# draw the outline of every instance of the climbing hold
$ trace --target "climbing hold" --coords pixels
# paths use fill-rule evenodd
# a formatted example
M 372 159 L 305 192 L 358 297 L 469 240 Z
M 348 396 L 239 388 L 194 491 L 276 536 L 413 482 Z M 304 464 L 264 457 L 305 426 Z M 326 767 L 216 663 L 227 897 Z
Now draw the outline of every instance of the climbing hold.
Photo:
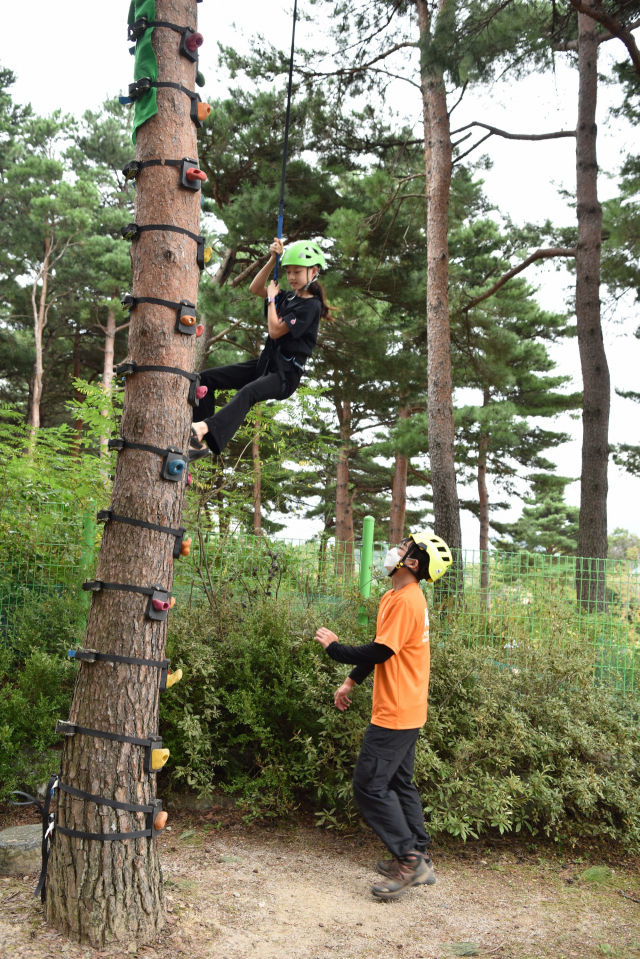
M 176 602 L 176 601 L 175 597 L 172 597 L 170 601 L 169 607 L 171 610 L 174 606 Z
M 203 171 L 192 167 L 187 169 L 186 176 L 189 181 L 196 181 L 198 180 L 204 182 L 208 179 L 206 175 Z
M 190 52 L 194 52 L 204 43 L 204 39 L 201 33 L 195 32 L 186 38 L 185 45 Z
M 208 118 L 211 112 L 211 108 L 210 104 L 202 102 L 197 103 L 197 119 L 201 122 Z
M 180 318 L 180 322 L 187 326 L 192 326 L 196 324 L 196 316 L 191 315 L 187 312 L 182 316 Z
M 159 611 L 164 611 L 170 609 L 170 604 L 169 602 L 157 599 L 152 599 L 152 603 L 154 610 Z
M 196 85 L 201 88 L 204 87 L 205 83 L 205 78 L 203 74 L 199 71 L 197 71 L 196 78 Z
M 167 761 L 170 755 L 170 751 L 164 747 L 160 749 L 153 749 L 151 753 L 151 766 L 152 770 L 156 771 L 163 768 Z
M 154 821 L 154 829 L 157 831 L 161 831 L 165 826 L 167 822 L 168 818 L 168 813 L 162 810 L 156 817 Z
M 200 386 L 196 388 L 196 396 L 198 400 L 202 399 L 207 395 L 208 391 L 208 387 L 204 386 Z
M 204 251 L 204 262 L 207 263 L 211 260 L 213 252 L 213 251 L 212 247 L 206 247 Z
M 190 551 L 192 543 L 192 538 L 188 538 L 183 540 L 180 551 L 180 555 L 185 557 L 190 555 Z
M 196 319 L 196 309 L 195 304 L 187 300 L 181 300 L 177 314 L 176 331 L 188 335 L 193 335 L 195 331 Z
M 180 475 L 183 471 L 186 465 L 183 460 L 171 460 L 167 465 L 167 471 L 171 476 L 175 476 Z
M 193 480 L 191 475 L 192 474 L 188 473 L 187 480 L 187 486 L 191 486 L 193 484 Z
M 197 338 L 203 335 L 205 328 L 203 324 L 198 324 L 196 327 L 196 336 Z
M 171 673 L 167 677 L 166 688 L 169 688 L 173 685 L 181 680 L 183 676 L 183 672 L 180 668 Z

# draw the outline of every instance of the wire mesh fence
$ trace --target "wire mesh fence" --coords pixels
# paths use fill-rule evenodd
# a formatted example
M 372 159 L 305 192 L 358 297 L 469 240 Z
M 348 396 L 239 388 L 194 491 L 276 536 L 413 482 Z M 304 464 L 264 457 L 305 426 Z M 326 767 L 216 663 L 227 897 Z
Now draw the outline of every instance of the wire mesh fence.
M 595 681 L 614 685 L 623 695 L 637 698 L 640 691 L 640 563 L 626 560 L 587 560 L 570 556 L 464 550 L 456 558 L 455 568 L 438 584 L 425 586 L 432 616 L 438 619 L 441 637 L 453 630 L 470 645 L 492 647 L 499 662 L 508 663 L 513 650 L 524 645 L 533 650 L 545 644 L 580 643 L 591 650 Z M 307 541 L 241 534 L 195 533 L 190 555 L 176 563 L 173 591 L 180 603 L 208 602 L 214 607 L 222 592 L 231 592 L 249 602 L 258 598 L 279 598 L 309 607 L 338 605 L 358 590 L 361 548 L 358 543 L 341 546 L 326 538 Z M 96 529 L 95 514 L 78 515 L 71 507 L 57 504 L 38 508 L 25 506 L 3 510 L 0 516 L 0 625 L 6 637 L 13 610 L 36 594 L 68 588 L 79 589 L 81 580 L 93 572 L 100 529 Z M 371 567 L 371 594 L 374 599 L 391 586 L 381 566 L 388 544 L 376 542 Z

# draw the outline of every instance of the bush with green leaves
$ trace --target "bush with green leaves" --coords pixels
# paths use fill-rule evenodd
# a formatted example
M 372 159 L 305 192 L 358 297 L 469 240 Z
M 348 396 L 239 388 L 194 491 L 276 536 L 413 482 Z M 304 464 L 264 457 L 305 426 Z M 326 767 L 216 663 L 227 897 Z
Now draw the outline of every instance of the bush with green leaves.
M 631 849 L 640 848 L 640 740 L 634 715 L 613 691 L 593 684 L 593 658 L 580 642 L 563 638 L 571 635 L 564 606 L 558 604 L 547 611 L 550 631 L 547 643 L 481 646 L 453 614 L 432 615 L 432 664 L 429 716 L 416 748 L 416 778 L 431 831 L 465 838 L 495 829 L 503 833 L 525 833 L 570 842 L 590 835 L 618 840 Z M 356 814 L 351 788 L 351 773 L 370 713 L 371 680 L 355 691 L 349 712 L 340 714 L 333 705 L 333 692 L 348 669 L 331 662 L 312 638 L 318 624 L 330 626 L 346 643 L 370 640 L 373 628 L 358 626 L 356 596 L 329 614 L 317 607 L 303 608 L 280 601 L 258 601 L 245 610 L 229 593 L 214 616 L 205 606 L 181 612 L 171 621 L 169 654 L 186 675 L 162 700 L 162 732 L 171 751 L 172 779 L 204 794 L 225 790 L 238 796 L 248 815 L 286 816 L 303 799 L 312 800 L 326 825 L 342 825 Z
M 59 766 L 60 736 L 55 733 L 56 720 L 68 716 L 77 667 L 67 656 L 67 649 L 77 646 L 82 634 L 86 608 L 82 599 L 72 591 L 43 595 L 35 591 L 23 590 L 20 606 L 8 615 L 5 625 L 4 645 L 0 649 L 0 798 L 7 799 L 13 789 L 36 790 Z

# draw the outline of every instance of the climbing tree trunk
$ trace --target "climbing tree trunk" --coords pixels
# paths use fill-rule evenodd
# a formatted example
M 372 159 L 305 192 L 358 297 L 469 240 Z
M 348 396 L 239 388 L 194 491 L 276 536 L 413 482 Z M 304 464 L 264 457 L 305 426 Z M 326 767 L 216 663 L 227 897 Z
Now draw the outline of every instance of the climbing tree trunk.
M 408 469 L 408 457 L 396 450 L 394 474 L 392 485 L 392 494 L 390 511 L 389 540 L 390 545 L 396 545 L 402 540 L 404 531 L 406 508 L 406 493 Z M 409 415 L 409 408 L 401 408 L 398 413 L 398 419 L 407 419 Z
M 156 841 L 150 838 L 103 842 L 55 834 L 50 863 L 46 912 L 48 921 L 69 937 L 91 946 L 133 952 L 161 929 L 165 921 L 163 885 Z M 159 670 L 144 665 L 81 664 L 69 719 L 80 726 L 143 738 L 158 732 Z M 90 793 L 130 803 L 147 804 L 156 794 L 156 777 L 143 772 L 143 747 L 77 734 L 64 740 L 60 781 Z M 144 372 L 127 378 L 121 433 L 128 440 L 164 448 L 171 445 L 187 450 L 192 411 L 187 402 L 188 382 L 178 375 Z M 146 619 L 147 597 L 139 594 L 105 590 L 93 594 L 84 646 L 103 652 L 161 660 L 165 652 L 166 623 Z M 175 528 L 180 526 L 185 483 L 162 480 L 160 455 L 125 448 L 118 457 L 111 504 L 114 513 Z M 102 581 L 172 589 L 174 537 L 117 523 L 106 524 L 96 574 Z M 199 280 L 195 242 L 179 233 L 146 232 L 132 245 L 133 295 L 196 301 Z M 167 365 L 193 371 L 196 338 L 175 333 L 175 313 L 167 307 L 141 303 L 133 312 L 129 338 L 129 358 L 140 364 Z M 189 116 L 190 100 L 178 90 L 164 88 L 157 91 L 158 113 L 138 130 L 136 155 L 138 159 L 196 157 L 196 129 Z M 175 167 L 148 167 L 137 181 L 136 223 L 175 224 L 198 234 L 200 214 L 199 195 L 179 188 Z M 64 827 L 97 833 L 138 831 L 146 827 L 144 814 L 118 811 L 60 793 L 56 821 Z M 179 36 L 171 30 L 157 29 L 151 37 L 158 58 L 159 78 L 194 89 L 196 66 L 178 54 Z M 196 0 L 156 0 L 155 18 L 196 28 Z
M 255 422 L 256 430 L 254 434 L 252 444 L 252 451 L 254 478 L 253 483 L 253 501 L 254 515 L 253 520 L 254 534 L 260 535 L 262 531 L 261 500 L 261 466 L 259 444 L 258 421 Z
M 426 61 L 425 53 L 430 31 L 429 4 L 424 0 L 416 0 L 422 52 L 421 78 L 424 124 L 427 203 L 427 333 L 428 355 L 428 433 L 430 470 L 433 495 L 434 531 L 445 540 L 454 551 L 461 548 L 461 528 L 454 459 L 454 435 L 449 308 L 449 287 L 448 217 L 452 167 L 452 148 L 444 79 L 441 69 Z M 443 17 L 449 0 L 438 0 L 437 18 Z
M 34 437 L 36 430 L 41 426 L 40 410 L 43 388 L 43 335 L 46 322 L 46 310 L 51 251 L 51 236 L 47 233 L 44 240 L 45 252 L 42 268 L 33 283 L 31 296 L 34 327 L 34 338 L 35 358 L 32 379 L 29 385 L 29 404 L 27 416 L 27 423 L 32 429 Z
M 336 475 L 336 520 L 335 529 L 337 560 L 337 570 L 340 575 L 350 575 L 353 569 L 354 535 L 352 503 L 349 491 L 349 460 L 351 429 L 351 404 L 348 400 L 336 405 L 340 427 L 340 443 Z
M 578 66 L 579 70 L 579 98 L 576 148 L 578 241 L 576 255 L 576 307 L 578 340 L 583 380 L 583 432 L 580 511 L 578 539 L 577 590 L 580 604 L 591 611 L 604 608 L 605 594 L 604 566 L 607 553 L 607 509 L 609 445 L 608 430 L 610 403 L 610 381 L 601 325 L 599 290 L 602 229 L 602 212 L 597 193 L 596 119 L 597 87 L 597 52 L 596 21 L 584 14 L 579 14 Z

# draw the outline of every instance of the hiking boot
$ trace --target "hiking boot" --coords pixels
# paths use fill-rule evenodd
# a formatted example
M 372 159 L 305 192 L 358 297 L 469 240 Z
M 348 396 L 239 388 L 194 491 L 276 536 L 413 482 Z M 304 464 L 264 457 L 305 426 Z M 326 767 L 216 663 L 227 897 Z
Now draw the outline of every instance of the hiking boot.
M 428 882 L 429 870 L 422 854 L 416 851 L 412 851 L 405 856 L 398 858 L 394 858 L 388 868 L 386 880 L 372 887 L 372 894 L 378 898 L 385 900 L 394 900 L 400 898 L 410 887 Z
M 417 884 L 423 884 L 432 885 L 436 883 L 436 877 L 434 872 L 432 860 L 426 852 L 419 851 L 424 860 L 427 869 Z M 377 871 L 384 876 L 392 879 L 396 877 L 397 864 L 398 860 L 395 857 L 390 860 L 379 860 L 377 863 Z

